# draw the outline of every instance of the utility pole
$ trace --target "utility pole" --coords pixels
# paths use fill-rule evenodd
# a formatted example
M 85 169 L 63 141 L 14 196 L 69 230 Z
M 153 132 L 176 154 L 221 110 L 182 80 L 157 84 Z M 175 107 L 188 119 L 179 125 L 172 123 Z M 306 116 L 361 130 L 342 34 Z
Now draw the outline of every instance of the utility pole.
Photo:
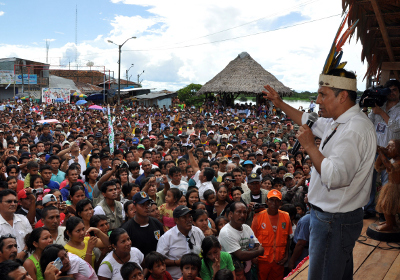
M 130 69 L 135 65 L 133 64 L 126 70 L 126 74 L 127 86 L 128 88 L 129 78 L 128 73 Z

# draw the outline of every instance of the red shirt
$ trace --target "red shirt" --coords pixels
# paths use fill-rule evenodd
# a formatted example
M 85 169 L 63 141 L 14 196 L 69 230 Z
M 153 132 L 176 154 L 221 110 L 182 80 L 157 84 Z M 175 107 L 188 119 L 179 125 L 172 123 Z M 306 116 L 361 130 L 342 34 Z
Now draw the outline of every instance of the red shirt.
M 165 271 L 165 273 L 163 279 L 164 280 L 173 280 L 172 277 L 168 271 Z M 154 280 L 154 279 L 151 275 L 146 279 L 149 280 Z

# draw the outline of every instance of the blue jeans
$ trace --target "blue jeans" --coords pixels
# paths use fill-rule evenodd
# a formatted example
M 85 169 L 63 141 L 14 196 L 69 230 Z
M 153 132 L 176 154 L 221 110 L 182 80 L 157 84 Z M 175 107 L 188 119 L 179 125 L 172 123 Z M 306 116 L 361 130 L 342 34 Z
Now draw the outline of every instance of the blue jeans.
M 317 211 L 312 208 L 310 222 L 309 265 L 308 280 L 334 280 L 343 279 L 341 280 L 353 279 L 353 257 L 352 252 L 356 242 L 361 232 L 363 225 L 363 210 L 360 208 L 351 212 L 345 213 L 328 213 Z
M 366 206 L 364 206 L 364 212 L 367 212 L 375 214 L 376 213 L 375 208 L 376 205 L 375 200 L 377 189 L 376 185 L 378 174 L 378 173 L 374 168 L 373 174 L 372 187 L 370 195 L 370 199 Z M 381 177 L 381 181 L 383 187 L 388 181 L 388 174 L 386 170 L 383 170 L 380 175 Z M 375 158 L 375 162 L 377 160 L 378 154 L 377 154 Z

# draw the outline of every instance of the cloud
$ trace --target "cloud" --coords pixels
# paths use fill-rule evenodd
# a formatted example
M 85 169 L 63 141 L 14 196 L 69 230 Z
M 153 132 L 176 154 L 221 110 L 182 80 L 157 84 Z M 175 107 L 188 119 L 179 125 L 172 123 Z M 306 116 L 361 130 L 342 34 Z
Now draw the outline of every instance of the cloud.
M 57 34 L 65 35 L 65 33 L 57 31 L 54 32 Z
M 4 11 L 0 11 L 0 16 L 2 16 L 6 13 Z

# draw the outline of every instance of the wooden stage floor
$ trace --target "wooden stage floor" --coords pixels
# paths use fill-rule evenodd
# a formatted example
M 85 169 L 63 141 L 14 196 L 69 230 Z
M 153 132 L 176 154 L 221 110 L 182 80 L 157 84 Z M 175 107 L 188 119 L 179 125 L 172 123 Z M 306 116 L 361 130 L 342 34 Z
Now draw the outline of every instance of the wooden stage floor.
M 374 240 L 366 236 L 366 230 L 371 223 L 378 223 L 378 219 L 369 219 L 364 221 L 364 226 L 359 240 L 373 246 L 368 246 L 357 241 L 353 251 L 354 269 L 354 275 L 353 279 L 358 280 L 400 280 L 400 250 L 392 249 L 394 250 L 384 250 L 391 247 L 386 244 L 388 243 Z M 286 278 L 286 280 L 307 280 L 308 274 L 308 260 L 295 274 L 290 277 Z M 396 244 L 390 244 L 393 246 L 399 246 Z M 379 248 L 374 246 L 379 246 Z

